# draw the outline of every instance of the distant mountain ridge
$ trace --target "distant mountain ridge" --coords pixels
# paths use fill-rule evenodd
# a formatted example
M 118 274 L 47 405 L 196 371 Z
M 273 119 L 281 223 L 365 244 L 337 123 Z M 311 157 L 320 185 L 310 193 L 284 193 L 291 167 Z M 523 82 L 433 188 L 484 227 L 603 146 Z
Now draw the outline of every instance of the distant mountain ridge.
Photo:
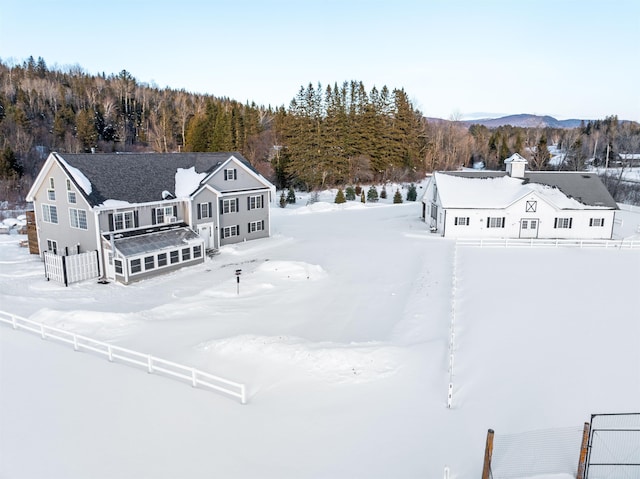
M 574 119 L 560 120 L 548 115 L 543 116 L 530 114 L 516 114 L 494 118 L 487 118 L 464 120 L 458 122 L 468 126 L 474 124 L 478 124 L 483 125 L 489 128 L 496 128 L 501 126 L 510 125 L 515 127 L 532 128 L 543 128 L 547 127 L 554 128 L 567 128 L 567 129 L 579 127 L 582 121 L 588 122 L 589 120 Z M 445 122 L 450 121 L 437 118 L 427 118 L 428 121 L 439 122 Z
M 507 125 L 517 127 L 538 128 L 542 127 L 559 128 L 574 128 L 579 127 L 582 121 L 586 122 L 589 120 L 574 119 L 560 120 L 548 115 L 542 116 L 530 114 L 518 114 L 495 118 L 490 118 L 470 120 L 465 120 L 461 122 L 468 125 L 475 124 L 480 124 L 492 128 Z

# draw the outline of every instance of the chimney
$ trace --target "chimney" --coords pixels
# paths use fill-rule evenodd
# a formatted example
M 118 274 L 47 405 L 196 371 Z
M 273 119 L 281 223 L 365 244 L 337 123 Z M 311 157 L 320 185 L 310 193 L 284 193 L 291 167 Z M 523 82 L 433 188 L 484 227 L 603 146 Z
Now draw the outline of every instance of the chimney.
M 524 178 L 525 168 L 527 164 L 527 160 L 517 153 L 514 153 L 512 156 L 504 160 L 506 167 L 507 174 L 511 177 L 518 178 Z

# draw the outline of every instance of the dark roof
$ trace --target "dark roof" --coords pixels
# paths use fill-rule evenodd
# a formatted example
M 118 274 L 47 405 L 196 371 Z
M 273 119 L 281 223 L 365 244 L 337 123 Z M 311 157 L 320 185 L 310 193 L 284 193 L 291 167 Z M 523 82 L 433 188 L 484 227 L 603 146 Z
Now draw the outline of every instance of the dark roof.
M 617 204 L 597 174 L 586 172 L 526 171 L 524 175 L 523 181 L 546 185 L 557 188 L 567 196 L 576 200 L 585 205 L 611 208 L 618 209 Z M 442 173 L 463 177 L 472 178 L 493 178 L 506 176 L 508 174 L 503 171 L 443 171 Z
M 196 173 L 209 173 L 213 171 L 232 156 L 242 162 L 253 171 L 257 173 L 247 160 L 238 152 L 216 152 L 214 153 L 138 153 L 57 154 L 71 166 L 81 171 L 91 183 L 93 192 L 87 197 L 91 206 L 99 205 L 109 199 L 124 201 L 131 203 L 142 203 L 162 200 L 163 190 L 174 194 L 176 172 L 178 168 L 187 169 L 195 166 Z
M 114 240 L 115 248 L 125 257 L 138 255 L 168 249 L 177 248 L 187 244 L 192 241 L 200 239 L 198 235 L 188 227 L 182 227 L 164 231 L 156 231 L 152 233 L 136 235 Z

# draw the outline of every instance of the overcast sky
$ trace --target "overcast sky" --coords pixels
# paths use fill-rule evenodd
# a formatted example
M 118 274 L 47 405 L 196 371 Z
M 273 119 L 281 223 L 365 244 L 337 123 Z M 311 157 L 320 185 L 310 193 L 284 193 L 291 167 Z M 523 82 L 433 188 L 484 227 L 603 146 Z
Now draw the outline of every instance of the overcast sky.
M 103 3 L 90 0 L 0 0 L 0 58 L 5 62 L 21 63 L 30 55 L 43 58 L 49 67 L 78 65 L 90 74 L 128 71 L 140 82 L 274 106 L 287 105 L 303 84 L 326 85 L 351 80 L 362 81 L 368 91 L 375 87 L 404 88 L 416 107 L 426 115 L 441 118 L 528 113 L 566 118 L 594 119 L 616 114 L 619 118 L 640 121 L 640 0 L 384 0 L 111 0 Z

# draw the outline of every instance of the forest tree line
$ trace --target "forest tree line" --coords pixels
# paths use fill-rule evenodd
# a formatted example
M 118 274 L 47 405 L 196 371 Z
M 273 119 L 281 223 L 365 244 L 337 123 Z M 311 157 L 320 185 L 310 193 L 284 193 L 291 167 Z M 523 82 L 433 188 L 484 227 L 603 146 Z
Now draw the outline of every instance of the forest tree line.
M 640 124 L 631 122 L 621 122 L 614 116 L 587 122 L 574 129 L 470 126 L 458 121 L 428 121 L 413 105 L 404 89 L 367 88 L 361 82 L 353 81 L 327 86 L 309 84 L 300 88 L 288 106 L 273 107 L 239 102 L 231 99 L 154 86 L 139 82 L 126 69 L 117 74 L 87 74 L 81 67 L 49 68 L 44 59 L 31 57 L 19 65 L 0 60 L 0 200 L 22 202 L 49 152 L 166 152 L 239 151 L 265 176 L 280 188 L 291 187 L 309 190 L 340 185 L 392 181 L 415 181 L 429 172 L 482 164 L 489 169 L 504 169 L 503 160 L 515 152 L 527 157 L 531 170 L 551 169 L 549 146 L 554 145 L 565 156 L 560 168 L 582 170 L 590 159 L 605 160 L 621 153 L 640 153 Z

